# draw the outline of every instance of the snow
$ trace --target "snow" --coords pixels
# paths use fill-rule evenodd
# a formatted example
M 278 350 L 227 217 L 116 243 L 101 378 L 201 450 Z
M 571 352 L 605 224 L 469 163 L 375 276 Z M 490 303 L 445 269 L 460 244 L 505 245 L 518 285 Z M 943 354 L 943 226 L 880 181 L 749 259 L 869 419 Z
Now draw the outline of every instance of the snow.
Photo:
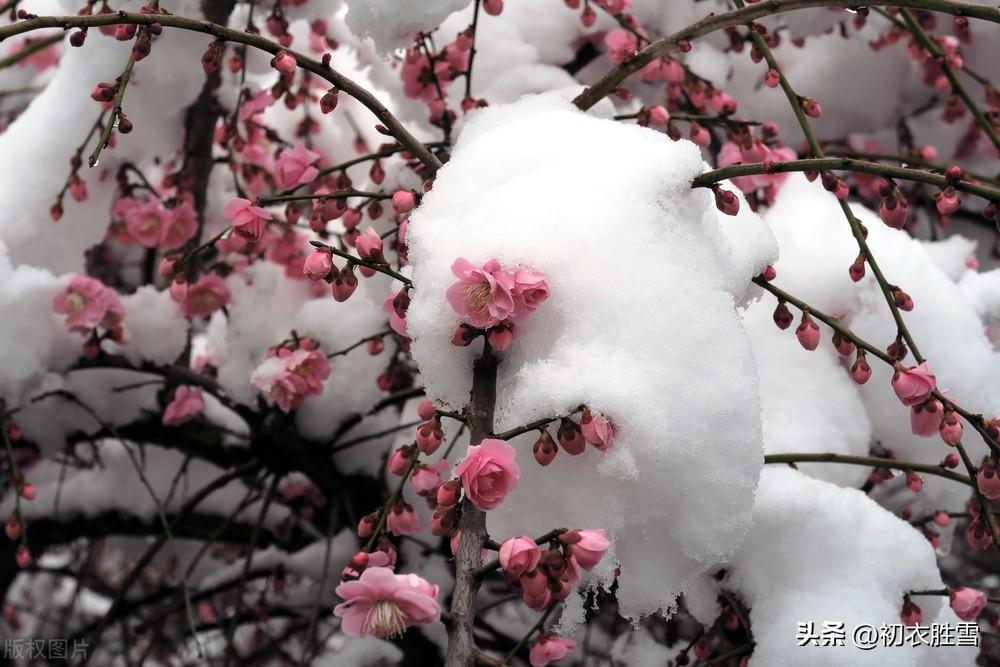
M 64 214 L 60 223 L 52 223 L 48 212 L 70 173 L 69 160 L 101 113 L 101 107 L 89 97 L 95 83 L 113 81 L 122 73 L 131 45 L 92 31 L 82 48 L 67 48 L 52 81 L 34 99 L 28 109 L 0 135 L 0 170 L 6 175 L 0 184 L 0 207 L 9 213 L 0 220 L 0 240 L 6 243 L 13 264 L 28 264 L 58 273 L 82 271 L 85 250 L 101 240 L 107 227 L 116 167 L 127 161 L 143 166 L 154 156 L 170 157 L 179 138 L 187 101 L 194 99 L 201 85 L 200 77 L 190 76 L 189 68 L 163 66 L 202 51 L 208 37 L 185 31 L 165 31 L 156 41 L 151 55 L 135 67 L 123 107 L 136 126 L 132 134 L 118 137 L 116 148 L 104 150 L 98 167 L 89 170 L 85 163 L 78 173 L 87 184 L 89 195 L 85 202 L 75 202 L 70 196 L 64 197 Z M 197 2 L 189 0 L 173 5 L 188 14 L 197 13 Z M 97 140 L 92 140 L 83 162 Z
M 23 396 L 40 382 L 47 368 L 69 363 L 79 346 L 78 337 L 69 333 L 52 308 L 52 299 L 61 287 L 60 282 L 47 271 L 29 266 L 12 267 L 4 245 L 0 240 L 0 312 L 4 313 L 0 320 L 0 366 L 4 369 L 0 376 L 0 398 L 14 404 L 18 404 Z
M 459 256 L 480 263 L 494 256 L 508 266 L 524 265 L 547 274 L 551 297 L 520 328 L 500 367 L 497 430 L 510 428 L 541 417 L 566 414 L 582 402 L 609 416 L 618 428 L 614 444 L 606 455 L 592 450 L 577 458 L 561 454 L 552 465 L 542 470 L 530 457 L 531 434 L 514 441 L 521 454 L 521 483 L 501 507 L 488 515 L 489 532 L 497 537 L 545 531 L 562 524 L 606 529 L 616 542 L 614 556 L 605 559 L 605 583 L 615 558 L 623 565 L 618 595 L 625 615 L 636 616 L 667 607 L 694 577 L 737 547 L 748 526 L 748 512 L 761 462 L 760 409 L 753 358 L 734 306 L 747 295 L 747 282 L 775 258 L 775 243 L 758 217 L 748 212 L 732 219 L 717 212 L 710 191 L 692 191 L 686 184 L 704 168 L 698 148 L 687 142 L 673 142 L 659 133 L 581 114 L 558 94 L 533 97 L 478 113 L 463 131 L 452 157 L 412 218 L 409 237 L 415 291 L 408 315 L 413 351 L 429 396 L 455 409 L 467 402 L 475 347 L 459 350 L 448 342 L 459 320 L 443 296 L 454 279 L 448 267 Z
M 1000 414 L 1000 358 L 985 334 L 981 318 L 986 291 L 974 298 L 971 286 L 979 281 L 984 287 L 996 280 L 990 272 L 955 284 L 953 276 L 940 268 L 942 245 L 923 242 L 884 225 L 874 213 L 856 205 L 852 209 L 869 230 L 868 242 L 889 282 L 900 287 L 914 299 L 914 311 L 902 314 L 908 328 L 937 375 L 938 386 L 967 410 L 988 415 Z M 774 205 L 765 215 L 778 239 L 781 253 L 776 284 L 820 310 L 839 317 L 862 338 L 884 349 L 896 337 L 895 325 L 870 270 L 860 283 L 852 285 L 846 271 L 859 252 L 836 200 L 817 183 L 810 184 L 798 174 L 788 180 Z M 936 464 L 950 451 L 938 438 L 921 438 L 911 434 L 908 410 L 895 396 L 890 388 L 891 368 L 871 358 L 872 378 L 858 390 L 873 428 L 872 436 L 899 459 Z M 927 478 L 920 495 L 904 491 L 885 501 L 894 508 L 911 506 L 917 516 L 943 508 L 959 512 L 968 496 L 967 489 L 946 480 Z M 964 443 L 975 461 L 986 452 L 985 446 L 969 427 Z M 843 422 L 860 419 L 848 406 L 838 406 Z M 812 391 L 823 392 L 831 390 L 828 381 Z M 900 490 L 901 480 L 887 485 L 890 491 Z M 821 325 L 825 349 L 830 331 Z M 783 372 L 794 372 L 787 363 Z M 772 308 L 775 300 L 764 298 Z M 783 335 L 794 337 L 791 329 Z
M 383 54 L 410 45 L 418 33 L 431 31 L 443 22 L 448 16 L 469 6 L 471 0 L 346 0 L 347 10 L 346 21 L 348 26 L 358 37 L 370 37 L 373 41 L 376 50 Z
M 791 331 L 781 331 L 773 322 L 774 299 L 768 295 L 745 310 L 743 322 L 750 336 L 755 360 L 759 371 L 765 452 L 769 454 L 799 452 L 819 453 L 824 452 L 858 456 L 867 456 L 872 435 L 872 427 L 855 385 L 838 360 L 838 356 L 832 345 L 823 345 L 813 353 L 803 349 Z M 867 468 L 826 463 L 803 463 L 798 465 L 805 474 L 844 486 L 859 486 L 867 476 Z
M 748 536 L 726 567 L 728 573 L 722 584 L 737 591 L 749 608 L 755 646 L 749 665 L 808 665 L 812 667 L 851 665 L 891 665 L 895 667 L 940 664 L 945 660 L 959 660 L 954 664 L 972 664 L 969 648 L 878 646 L 869 652 L 855 648 L 849 635 L 859 624 L 897 624 L 905 592 L 942 588 L 933 549 L 918 531 L 883 509 L 858 490 L 841 488 L 806 476 L 788 468 L 769 467 L 762 473 L 753 512 L 753 525 Z M 824 621 L 843 622 L 849 634 L 844 647 L 798 645 L 795 634 L 799 623 L 812 622 L 822 630 Z M 944 597 L 922 596 L 915 599 L 923 611 L 924 625 L 947 621 L 949 614 L 939 615 Z
M 180 308 L 167 291 L 158 291 L 154 286 L 142 286 L 134 293 L 122 298 L 122 303 L 125 309 L 124 328 L 125 330 L 123 352 L 132 363 L 137 364 L 144 360 L 163 365 L 171 363 L 179 357 L 187 343 L 188 323 Z

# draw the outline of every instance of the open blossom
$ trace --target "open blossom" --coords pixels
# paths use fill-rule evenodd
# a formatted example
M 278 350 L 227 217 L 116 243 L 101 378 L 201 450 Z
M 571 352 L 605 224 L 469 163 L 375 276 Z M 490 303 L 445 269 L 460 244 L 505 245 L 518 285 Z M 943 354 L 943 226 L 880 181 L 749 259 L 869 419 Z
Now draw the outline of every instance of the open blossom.
M 94 329 L 100 327 L 113 332 L 119 332 L 124 315 L 124 310 L 116 293 L 98 280 L 86 276 L 74 275 L 64 289 L 54 296 L 53 305 L 55 312 L 66 315 L 66 324 L 70 331 L 87 334 Z
M 975 621 L 986 604 L 987 600 L 985 594 L 980 591 L 970 588 L 964 587 L 949 590 L 950 604 L 956 615 L 962 620 L 968 622 Z
M 193 238 L 197 231 L 197 217 L 192 201 L 183 201 L 173 208 L 166 211 L 166 216 L 163 222 L 162 234 L 160 240 L 160 247 L 167 250 L 171 250 L 181 247 Z
M 508 320 L 521 319 L 536 309 L 538 305 L 548 297 L 548 284 L 544 274 L 526 269 L 518 269 L 512 272 L 502 267 L 498 260 L 492 259 L 479 267 L 464 258 L 458 258 L 452 265 L 452 272 L 459 280 L 448 289 L 446 296 L 453 309 L 471 326 L 480 329 L 488 329 Z
M 898 398 L 907 406 L 912 406 L 925 401 L 930 397 L 931 393 L 936 387 L 936 378 L 925 361 L 914 368 L 897 368 L 892 379 L 892 386 Z
M 207 317 L 229 302 L 231 295 L 220 276 L 214 273 L 208 273 L 193 284 L 179 289 L 171 289 L 171 294 L 180 304 L 185 315 L 189 317 Z
M 299 185 L 310 183 L 318 177 L 319 171 L 314 165 L 320 158 L 320 154 L 307 148 L 299 142 L 292 151 L 284 151 L 274 163 L 274 175 L 277 186 L 282 189 L 287 189 Z
M 145 247 L 150 248 L 157 247 L 160 243 L 166 224 L 168 212 L 160 206 L 159 201 L 153 200 L 133 205 L 125 213 L 126 228 L 129 234 L 136 242 Z
M 580 567 L 588 571 L 592 570 L 601 560 L 612 543 L 605 536 L 604 529 L 586 529 L 571 531 L 560 536 L 560 541 L 568 545 L 570 553 Z
M 533 643 L 529 652 L 529 660 L 532 667 L 542 667 L 560 661 L 576 648 L 576 644 L 574 640 L 546 633 L 542 633 Z
M 409 626 L 434 622 L 440 619 L 440 607 L 437 601 L 438 588 L 415 574 L 396 575 L 387 567 L 367 567 L 358 580 L 341 583 L 336 589 L 336 594 L 346 601 L 336 606 L 333 613 L 342 619 L 342 629 L 347 635 L 355 637 L 372 636 L 383 639 L 399 636 Z
M 525 572 L 536 569 L 542 553 L 534 540 L 527 535 L 506 540 L 501 546 L 499 552 L 499 560 L 503 571 L 514 577 L 518 577 Z
M 475 507 L 484 511 L 498 507 L 508 493 L 516 488 L 521 471 L 515 460 L 516 454 L 514 448 L 504 441 L 497 439 L 485 439 L 478 445 L 470 446 L 465 457 L 455 468 L 455 474 L 461 478 L 463 487 L 468 498 Z
M 201 389 L 192 386 L 182 385 L 177 388 L 171 401 L 164 411 L 162 421 L 165 426 L 177 426 L 186 422 L 203 412 L 205 405 Z
M 453 309 L 466 320 L 468 324 L 481 329 L 489 328 L 514 315 L 515 309 L 513 290 L 515 286 L 514 276 L 502 268 L 498 260 L 490 259 L 481 268 L 464 258 L 459 258 L 451 265 L 452 272 L 459 280 L 448 289 L 446 296 Z
M 286 412 L 299 408 L 306 397 L 322 394 L 324 381 L 329 377 L 331 371 L 328 359 L 320 351 L 300 349 L 292 351 L 282 348 L 277 355 L 269 357 L 255 370 L 251 377 L 251 383 L 262 391 L 267 402 Z
M 254 205 L 249 200 L 241 198 L 232 198 L 224 208 L 224 214 L 232 220 L 233 233 L 243 239 L 255 242 L 260 240 L 263 235 L 265 222 L 273 219 L 272 214 L 265 209 Z

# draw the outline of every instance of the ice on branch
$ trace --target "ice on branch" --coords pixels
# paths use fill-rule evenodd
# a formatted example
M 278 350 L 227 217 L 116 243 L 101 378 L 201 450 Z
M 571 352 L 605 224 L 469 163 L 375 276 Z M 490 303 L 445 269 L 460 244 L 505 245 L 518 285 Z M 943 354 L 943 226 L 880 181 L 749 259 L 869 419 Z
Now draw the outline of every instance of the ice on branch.
M 493 257 L 507 267 L 528 267 L 546 276 L 550 293 L 542 306 L 517 326 L 512 346 L 501 355 L 497 431 L 542 418 L 568 414 L 584 403 L 614 423 L 615 439 L 606 453 L 590 447 L 579 457 L 563 451 L 544 469 L 531 459 L 535 432 L 514 439 L 522 480 L 501 506 L 487 515 L 490 534 L 499 540 L 523 534 L 541 534 L 557 525 L 603 528 L 614 542 L 614 551 L 594 573 L 608 584 L 616 560 L 621 563 L 619 597 L 624 615 L 637 616 L 668 607 L 694 577 L 734 550 L 746 531 L 762 453 L 760 413 L 756 374 L 749 343 L 734 306 L 745 298 L 749 280 L 774 259 L 775 241 L 760 219 L 744 205 L 736 218 L 720 214 L 710 191 L 690 189 L 690 180 L 704 169 L 698 148 L 687 141 L 674 142 L 657 132 L 580 113 L 555 93 L 484 110 L 466 126 L 450 160 L 413 215 L 408 234 L 415 289 L 407 317 L 413 353 L 430 397 L 456 410 L 468 401 L 472 361 L 481 344 L 458 349 L 449 342 L 459 319 L 445 295 L 455 281 L 451 264 L 461 256 L 479 266 Z

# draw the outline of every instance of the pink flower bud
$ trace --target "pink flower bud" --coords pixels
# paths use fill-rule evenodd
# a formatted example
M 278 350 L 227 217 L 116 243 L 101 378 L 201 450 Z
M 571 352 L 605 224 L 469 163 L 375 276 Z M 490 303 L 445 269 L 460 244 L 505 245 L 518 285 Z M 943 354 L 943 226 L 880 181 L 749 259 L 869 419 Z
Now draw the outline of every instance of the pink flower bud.
M 898 194 L 885 197 L 881 200 L 879 208 L 879 215 L 885 224 L 896 229 L 902 229 L 905 225 L 908 214 L 908 204 L 905 198 Z
M 957 616 L 962 620 L 966 622 L 974 622 L 988 601 L 985 594 L 975 589 L 963 587 L 949 590 L 950 605 Z
M 5 523 L 4 528 L 6 536 L 12 541 L 16 541 L 22 536 L 22 526 L 16 516 L 11 515 Z
M 950 215 L 956 212 L 960 207 L 960 199 L 956 190 L 952 187 L 948 187 L 935 195 L 936 205 L 938 212 L 942 215 Z
M 720 188 L 716 188 L 714 193 L 716 206 L 723 214 L 734 216 L 738 214 L 740 207 L 739 198 L 732 191 L 724 190 Z
M 772 68 L 767 71 L 764 80 L 765 85 L 771 88 L 777 88 L 780 84 L 780 73 Z
M 387 463 L 387 468 L 390 473 L 399 476 L 403 476 L 408 468 L 415 454 L 416 448 L 411 445 L 407 445 L 397 448 L 390 456 Z
M 480 331 L 464 323 L 459 325 L 456 328 L 451 338 L 451 343 L 456 346 L 463 347 L 470 345 L 475 338 L 479 335 Z
M 317 281 L 325 279 L 331 272 L 333 268 L 331 253 L 325 250 L 317 249 L 308 255 L 303 265 L 303 273 L 311 280 Z
M 670 118 L 669 113 L 665 107 L 661 105 L 657 105 L 649 108 L 649 124 L 658 127 L 665 127 Z
M 435 416 L 419 425 L 416 430 L 416 443 L 418 448 L 426 455 L 430 455 L 434 453 L 442 443 L 443 439 L 443 433 L 440 420 Z
M 461 493 L 461 481 L 457 479 L 453 479 L 443 483 L 438 488 L 436 498 L 437 502 L 440 507 L 451 507 L 457 504 Z
M 706 148 L 711 144 L 711 134 L 708 129 L 696 122 L 692 122 L 690 125 L 690 140 L 697 145 Z
M 101 82 L 95 86 L 91 93 L 91 98 L 95 101 L 103 103 L 112 101 L 115 97 L 117 90 L 117 86 L 111 83 Z
M 386 522 L 386 528 L 389 533 L 398 536 L 412 535 L 420 532 L 423 527 L 422 521 L 409 504 L 404 502 L 399 502 L 389 511 Z
M 947 512 L 943 510 L 937 510 L 933 515 L 932 519 L 935 524 L 942 527 L 945 527 L 949 525 L 951 521 L 951 518 Z
M 569 552 L 581 568 L 588 571 L 592 570 L 602 559 L 612 543 L 605 536 L 604 529 L 582 529 L 568 532 L 560 536 L 559 540 L 569 546 Z
M 430 531 L 432 535 L 439 536 L 449 535 L 453 531 L 457 524 L 457 513 L 452 505 L 447 507 L 439 507 L 433 514 L 430 520 Z
M 37 489 L 35 485 L 29 482 L 23 484 L 20 488 L 20 493 L 21 497 L 28 501 L 32 501 L 36 498 L 37 494 Z
M 796 336 L 803 348 L 810 351 L 817 349 L 820 339 L 820 335 L 819 328 L 815 321 L 809 316 L 808 312 L 803 312 L 802 318 L 796 332 Z
M 610 446 L 614 435 L 614 430 L 612 424 L 604 415 L 598 414 L 592 414 L 589 408 L 584 410 L 581 421 L 581 431 L 585 440 L 589 443 L 594 445 L 598 449 L 604 451 Z
M 720 116 L 729 116 L 736 112 L 738 106 L 736 101 L 732 96 L 727 93 L 719 91 L 713 96 L 710 101 L 711 108 Z
M 773 319 L 776 325 L 782 330 L 787 329 L 793 322 L 794 318 L 789 308 L 783 301 L 779 301 L 778 305 L 775 310 L 773 315 Z
M 815 118 L 821 117 L 822 113 L 822 109 L 820 104 L 815 99 L 807 97 L 800 98 L 800 100 L 802 111 L 808 116 Z
M 925 402 L 911 407 L 911 430 L 913 434 L 922 437 L 931 437 L 938 434 L 943 418 L 943 407 L 939 400 L 929 400 Z
M 906 476 L 906 485 L 909 490 L 915 493 L 919 493 L 921 491 L 923 483 L 923 478 L 921 477 L 913 471 L 907 471 Z
M 901 612 L 901 619 L 904 625 L 911 626 L 915 626 L 920 624 L 922 620 L 922 610 L 907 597 L 904 599 L 904 603 Z
M 940 425 L 940 435 L 942 440 L 949 446 L 957 446 L 961 441 L 964 428 L 962 422 L 956 413 L 952 411 L 946 411 Z
M 344 269 L 339 272 L 332 284 L 332 293 L 335 300 L 339 302 L 344 302 L 353 294 L 358 285 L 357 277 L 354 275 L 353 266 L 349 263 Z
M 323 114 L 328 114 L 335 110 L 338 104 L 339 98 L 339 92 L 335 87 L 322 96 L 320 100 L 320 109 Z
M 863 352 L 859 350 L 858 355 L 850 371 L 852 379 L 859 385 L 863 385 L 870 379 L 872 372 L 870 367 L 866 360 Z
M 27 546 L 22 544 L 17 548 L 15 560 L 18 566 L 23 569 L 27 568 L 33 563 L 33 558 L 31 553 Z
M 372 513 L 361 518 L 358 525 L 357 534 L 359 538 L 364 539 L 371 537 L 374 533 L 375 526 L 377 525 L 378 519 L 376 514 Z
M 995 461 L 989 460 L 980 467 L 975 479 L 983 496 L 990 500 L 996 500 L 1000 499 L 1000 469 Z
M 296 58 L 286 51 L 281 51 L 271 60 L 271 66 L 282 74 L 290 74 L 294 72 L 297 66 Z
M 849 273 L 850 277 L 853 282 L 859 282 L 865 276 L 866 266 L 865 258 L 863 255 L 859 255 L 852 264 L 849 269 Z
M 584 453 L 586 442 L 582 433 L 579 425 L 575 422 L 568 418 L 562 418 L 557 434 L 560 446 L 570 455 L 578 455 Z
M 856 345 L 850 340 L 840 335 L 839 332 L 834 332 L 832 341 L 835 348 L 840 356 L 850 356 L 854 354 L 856 350 Z
M 499 552 L 499 561 L 504 572 L 513 577 L 519 577 L 526 572 L 533 570 L 537 567 L 541 556 L 541 552 L 534 540 L 527 536 L 522 536 L 506 540 L 501 546 Z
M 396 190 L 392 197 L 392 205 L 394 210 L 399 214 L 405 214 L 412 210 L 416 205 L 416 194 L 411 190 Z
M 545 466 L 549 465 L 555 458 L 558 452 L 558 447 L 547 431 L 543 431 L 538 439 L 533 446 L 533 453 L 536 460 L 540 465 Z
M 482 6 L 484 11 L 491 16 L 497 16 L 501 14 L 504 7 L 503 0 L 484 0 Z
M 954 469 L 958 467 L 959 463 L 959 459 L 958 455 L 954 453 L 950 453 L 943 458 L 940 464 L 943 467 L 947 469 Z
M 489 329 L 487 334 L 487 338 L 491 347 L 495 350 L 501 352 L 506 351 L 510 346 L 514 338 L 514 328 L 512 324 L 505 321 Z
M 422 420 L 427 421 L 434 418 L 437 413 L 436 409 L 433 403 L 430 399 L 425 398 L 420 401 L 418 408 L 418 415 Z

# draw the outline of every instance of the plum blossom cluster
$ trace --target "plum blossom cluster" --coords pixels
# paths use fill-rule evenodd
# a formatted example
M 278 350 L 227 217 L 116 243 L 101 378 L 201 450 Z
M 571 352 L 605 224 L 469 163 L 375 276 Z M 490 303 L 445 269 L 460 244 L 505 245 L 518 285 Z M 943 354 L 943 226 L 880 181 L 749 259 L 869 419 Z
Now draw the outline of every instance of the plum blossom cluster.
M 505 351 L 513 341 L 516 323 L 520 322 L 538 307 L 550 295 L 545 274 L 526 268 L 505 269 L 496 258 L 488 260 L 480 266 L 464 258 L 457 258 L 450 269 L 458 280 L 447 290 L 447 299 L 452 308 L 462 319 L 452 338 L 452 343 L 459 346 L 468 346 L 480 335 L 485 335 L 491 347 L 498 351 Z
M 319 395 L 323 392 L 324 384 L 331 374 L 331 367 L 328 359 L 318 348 L 318 343 L 311 338 L 305 337 L 275 346 L 269 349 L 267 358 L 253 371 L 250 381 L 261 393 L 268 404 L 277 406 L 282 411 L 289 412 L 299 409 L 306 398 Z
M 536 611 L 545 610 L 552 602 L 564 600 L 574 591 L 583 571 L 590 571 L 599 564 L 610 546 L 603 530 L 574 530 L 561 532 L 550 544 L 549 548 L 542 550 L 534 540 L 527 536 L 511 538 L 502 543 L 499 550 L 499 563 L 512 589 L 520 595 L 527 606 Z
M 52 306 L 55 312 L 65 316 L 65 324 L 68 330 L 85 336 L 84 352 L 90 356 L 96 354 L 101 340 L 107 338 L 119 343 L 123 342 L 123 323 L 125 312 L 117 293 L 96 279 L 79 275 L 73 275 L 66 286 L 53 298 Z

